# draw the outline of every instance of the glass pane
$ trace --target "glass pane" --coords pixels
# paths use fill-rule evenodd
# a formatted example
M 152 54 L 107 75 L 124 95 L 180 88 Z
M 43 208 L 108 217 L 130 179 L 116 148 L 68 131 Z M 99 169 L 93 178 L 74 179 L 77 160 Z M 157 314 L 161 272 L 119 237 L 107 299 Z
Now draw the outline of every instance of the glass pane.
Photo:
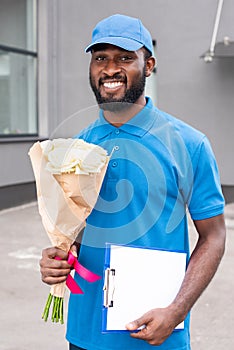
M 34 51 L 36 50 L 36 0 L 0 0 L 0 44 L 29 50 Z
M 36 102 L 36 58 L 19 54 L 0 51 L 0 136 L 30 134 L 37 134 Z

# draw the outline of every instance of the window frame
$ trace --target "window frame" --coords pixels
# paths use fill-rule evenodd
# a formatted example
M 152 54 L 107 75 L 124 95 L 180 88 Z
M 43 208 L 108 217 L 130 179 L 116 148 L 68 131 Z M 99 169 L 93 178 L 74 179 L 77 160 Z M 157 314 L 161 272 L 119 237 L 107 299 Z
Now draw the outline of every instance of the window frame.
M 36 18 L 35 23 L 35 32 L 36 38 L 35 47 L 36 51 L 9 45 L 3 44 L 0 43 L 0 51 L 3 51 L 7 53 L 11 53 L 20 55 L 24 56 L 28 56 L 36 60 L 35 65 L 35 117 L 36 133 L 17 133 L 19 134 L 10 133 L 6 134 L 0 133 L 0 143 L 5 143 L 14 141 L 21 142 L 33 140 L 37 140 L 41 139 L 39 136 L 39 127 L 38 104 L 38 1 L 36 0 L 35 1 Z

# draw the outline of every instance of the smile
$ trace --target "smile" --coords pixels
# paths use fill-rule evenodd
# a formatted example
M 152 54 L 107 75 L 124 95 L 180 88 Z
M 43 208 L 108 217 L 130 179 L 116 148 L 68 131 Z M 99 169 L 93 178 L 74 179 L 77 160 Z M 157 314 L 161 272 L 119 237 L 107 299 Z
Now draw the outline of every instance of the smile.
M 115 81 L 116 82 L 107 82 L 103 83 L 103 85 L 105 88 L 114 89 L 123 85 L 123 82 L 119 82 Z

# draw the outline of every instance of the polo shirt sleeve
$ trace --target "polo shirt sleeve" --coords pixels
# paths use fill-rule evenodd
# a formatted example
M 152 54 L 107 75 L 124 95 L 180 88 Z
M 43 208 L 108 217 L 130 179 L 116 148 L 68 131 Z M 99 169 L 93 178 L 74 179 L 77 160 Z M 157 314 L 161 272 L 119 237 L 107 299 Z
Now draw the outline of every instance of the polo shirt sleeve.
M 190 200 L 188 204 L 189 211 L 191 216 L 193 220 L 201 220 L 213 217 L 222 214 L 224 211 L 224 200 L 221 188 L 219 174 L 217 164 L 212 149 L 208 140 L 205 136 L 202 140 L 195 153 L 192 160 L 194 173 L 193 178 L 192 190 Z

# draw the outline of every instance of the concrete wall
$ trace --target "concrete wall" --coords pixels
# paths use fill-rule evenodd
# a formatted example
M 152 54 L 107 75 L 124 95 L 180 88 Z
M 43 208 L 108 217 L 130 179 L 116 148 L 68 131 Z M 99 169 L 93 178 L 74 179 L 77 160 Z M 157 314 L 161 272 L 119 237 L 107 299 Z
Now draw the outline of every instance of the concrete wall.
M 234 185 L 234 168 L 233 159 L 234 139 L 233 135 L 234 127 L 234 59 L 215 60 L 210 64 L 206 64 L 199 56 L 209 48 L 216 12 L 217 1 L 211 0 L 147 0 L 143 2 L 138 0 L 121 1 L 89 0 L 38 0 L 38 29 L 39 41 L 38 45 L 39 61 L 39 123 L 40 137 L 53 137 L 73 135 L 92 120 L 96 114 L 95 101 L 88 82 L 88 75 L 89 55 L 84 53 L 84 49 L 90 41 L 92 29 L 98 20 L 115 13 L 120 13 L 140 17 L 151 32 L 153 39 L 157 39 L 157 56 L 158 64 L 157 83 L 158 107 L 189 123 L 207 134 L 211 142 L 217 158 L 221 174 L 222 185 Z M 0 158 L 10 153 L 11 161 L 7 162 L 5 170 L 0 174 L 0 186 L 33 181 L 33 177 L 27 154 L 29 143 L 21 144 L 0 144 Z M 229 35 L 234 40 L 234 1 L 227 0 L 224 5 L 218 36 L 218 40 L 222 40 L 225 35 Z M 12 175 L 15 162 L 22 162 L 23 166 L 18 168 L 17 175 Z

